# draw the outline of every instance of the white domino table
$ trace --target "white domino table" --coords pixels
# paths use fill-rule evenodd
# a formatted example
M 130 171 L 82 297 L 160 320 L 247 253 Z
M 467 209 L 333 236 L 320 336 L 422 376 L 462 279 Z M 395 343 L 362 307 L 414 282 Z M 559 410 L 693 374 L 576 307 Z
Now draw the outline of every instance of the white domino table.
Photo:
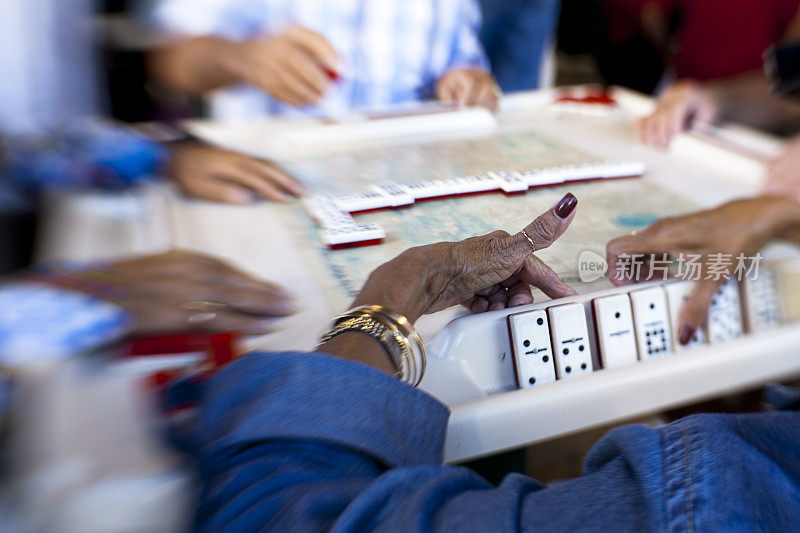
M 450 462 L 477 457 L 574 432 L 761 385 L 770 380 L 800 375 L 800 359 L 795 355 L 800 342 L 800 326 L 786 326 L 724 344 L 700 346 L 693 350 L 529 388 L 510 391 L 513 373 L 506 316 L 513 311 L 463 318 L 445 328 L 452 319 L 467 314 L 461 309 L 450 309 L 422 319 L 417 326 L 429 346 L 429 368 L 421 386 L 450 405 L 452 410 L 445 455 Z M 272 350 L 311 349 L 334 313 L 321 291 L 316 290 L 313 276 L 270 205 L 235 207 L 188 200 L 158 188 L 112 196 L 97 194 L 53 195 L 39 244 L 39 258 L 85 260 L 159 251 L 174 245 L 221 256 L 243 269 L 296 290 L 303 297 L 299 313 L 277 324 L 276 332 L 250 341 L 249 347 Z M 505 96 L 496 120 L 505 127 L 533 123 L 549 135 L 619 160 L 640 161 L 648 167 L 645 178 L 706 208 L 756 191 L 763 172 L 763 159 L 779 151 L 779 141 L 740 127 L 724 127 L 702 137 L 681 134 L 666 153 L 642 146 L 633 139 L 632 121 L 652 109 L 652 100 L 631 92 L 616 90 L 619 109 L 611 115 L 600 113 L 553 112 L 551 90 Z M 476 110 L 457 116 L 453 127 L 433 117 L 402 122 L 390 132 L 360 118 L 332 127 L 313 121 L 269 123 L 276 145 L 257 144 L 265 125 L 193 123 L 194 132 L 216 143 L 248 152 L 293 151 L 312 153 L 350 145 L 378 145 L 395 135 L 440 138 L 466 127 L 493 128 L 484 112 Z M 610 289 L 602 282 L 578 287 L 580 293 Z M 793 255 L 790 249 L 775 248 L 773 256 Z M 730 148 L 746 142 L 747 151 Z

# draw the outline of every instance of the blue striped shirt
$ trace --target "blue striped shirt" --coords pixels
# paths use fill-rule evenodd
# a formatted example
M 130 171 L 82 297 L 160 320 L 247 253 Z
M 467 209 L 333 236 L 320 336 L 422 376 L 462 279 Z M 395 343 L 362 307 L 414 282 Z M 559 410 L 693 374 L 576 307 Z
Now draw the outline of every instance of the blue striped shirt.
M 469 67 L 488 69 L 488 62 L 477 36 L 482 18 L 476 0 L 387 0 L 383 1 L 351 0 L 176 0 L 159 0 L 152 14 L 152 19 L 159 28 L 173 34 L 188 36 L 210 35 L 232 40 L 244 40 L 278 33 L 292 23 L 320 32 L 337 51 L 343 62 L 342 81 L 331 87 L 319 107 L 298 110 L 270 98 L 252 87 L 237 87 L 224 90 L 211 100 L 219 118 L 250 116 L 254 113 L 285 114 L 312 113 L 327 114 L 355 109 L 377 109 L 395 104 L 432 98 L 437 78 L 452 68 Z

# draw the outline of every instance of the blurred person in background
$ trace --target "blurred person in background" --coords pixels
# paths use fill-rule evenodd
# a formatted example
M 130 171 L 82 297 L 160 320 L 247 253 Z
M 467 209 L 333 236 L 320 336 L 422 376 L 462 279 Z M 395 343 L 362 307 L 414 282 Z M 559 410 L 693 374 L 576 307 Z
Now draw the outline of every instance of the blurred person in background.
M 769 102 L 768 81 L 763 71 L 763 55 L 769 47 L 789 39 L 798 32 L 800 0 L 604 0 L 611 9 L 636 15 L 641 30 L 661 53 L 668 67 L 661 84 L 666 87 L 659 99 L 659 106 L 655 113 L 640 123 L 637 132 L 645 142 L 665 147 L 674 134 L 685 129 L 694 121 L 707 123 L 722 118 L 735 120 L 774 131 L 787 129 L 797 117 L 797 111 L 779 101 Z M 758 110 L 752 110 L 745 99 L 763 99 Z
M 731 79 L 703 83 L 686 80 L 677 83 L 658 100 L 655 111 L 650 115 L 639 120 L 635 126 L 636 134 L 643 142 L 661 148 L 667 148 L 676 134 L 697 127 L 703 128 L 722 120 L 730 120 L 773 131 L 796 132 L 800 126 L 800 102 L 795 99 L 770 95 L 768 81 L 763 74 L 758 75 L 752 74 Z M 762 189 L 764 193 L 778 196 L 787 195 L 797 198 L 800 194 L 800 137 L 793 137 L 778 156 L 767 162 L 766 174 Z
M 92 6 L 90 0 L 31 0 L 24 2 L 5 2 L 0 5 L 0 33 L 3 45 L 0 49 L 0 69 L 4 74 L 0 95 L 0 245 L 0 272 L 7 272 L 26 265 L 30 260 L 34 235 L 37 192 L 43 186 L 122 186 L 163 173 L 175 180 L 187 194 L 204 198 L 234 203 L 246 203 L 260 197 L 283 201 L 302 192 L 301 186 L 279 168 L 271 163 L 194 142 L 172 142 L 166 149 L 136 133 L 99 119 L 104 110 L 105 96 L 99 84 L 96 69 L 95 33 L 91 21 Z
M 656 52 L 662 65 L 659 88 L 663 90 L 677 80 L 712 81 L 725 79 L 746 74 L 760 74 L 762 53 L 772 45 L 782 41 L 797 23 L 796 19 L 800 0 L 601 0 L 609 36 L 616 42 L 638 42 L 640 47 L 652 47 Z M 631 70 L 649 69 L 650 65 L 629 65 L 619 66 Z
M 740 0 L 733 2 L 660 2 L 649 1 L 642 10 L 643 24 L 656 41 L 664 43 L 665 50 L 673 52 L 674 73 L 678 79 L 660 95 L 655 112 L 637 122 L 636 134 L 644 142 L 665 149 L 676 134 L 696 126 L 702 128 L 724 120 L 734 121 L 780 134 L 794 134 L 800 126 L 800 102 L 770 92 L 772 82 L 764 72 L 763 56 L 771 46 L 790 43 L 800 39 L 799 0 L 773 0 L 766 2 L 751 2 Z M 766 194 L 800 196 L 800 140 L 794 138 L 787 146 L 781 155 L 768 163 L 763 189 Z M 678 11 L 682 22 L 681 29 L 672 39 L 664 30 L 664 17 L 669 10 Z
M 314 0 L 295 2 L 288 0 L 158 0 L 151 16 L 152 23 L 173 41 L 154 54 L 152 63 L 155 76 L 173 89 L 192 96 L 210 95 L 214 118 L 240 119 L 267 114 L 301 114 L 328 115 L 356 109 L 378 110 L 391 105 L 435 98 L 460 105 L 482 105 L 494 110 L 500 94 L 478 37 L 481 16 L 477 0 L 425 0 L 339 3 Z

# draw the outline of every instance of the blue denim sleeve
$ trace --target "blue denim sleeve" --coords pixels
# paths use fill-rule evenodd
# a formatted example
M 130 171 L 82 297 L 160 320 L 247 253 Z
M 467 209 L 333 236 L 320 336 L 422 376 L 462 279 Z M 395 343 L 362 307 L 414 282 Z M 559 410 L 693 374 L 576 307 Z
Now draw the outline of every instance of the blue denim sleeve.
M 448 410 L 430 397 L 366 366 L 319 354 L 251 354 L 229 366 L 208 385 L 200 417 L 201 442 L 197 454 L 203 490 L 196 519 L 197 529 L 205 531 L 519 531 L 614 531 L 779 529 L 800 523 L 798 507 L 800 420 L 797 413 L 775 413 L 745 417 L 699 416 L 659 429 L 631 425 L 613 431 L 597 444 L 587 459 L 585 476 L 547 487 L 523 475 L 511 475 L 494 487 L 467 468 L 440 465 Z

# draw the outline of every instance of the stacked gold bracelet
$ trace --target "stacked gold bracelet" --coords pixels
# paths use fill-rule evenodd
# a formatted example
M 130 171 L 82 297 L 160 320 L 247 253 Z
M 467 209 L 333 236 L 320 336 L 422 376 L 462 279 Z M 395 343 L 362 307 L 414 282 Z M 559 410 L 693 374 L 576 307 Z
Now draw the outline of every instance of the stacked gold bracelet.
M 404 316 L 378 305 L 357 307 L 338 317 L 334 320 L 331 330 L 320 339 L 320 346 L 329 340 L 343 333 L 350 331 L 356 331 L 370 336 L 379 341 L 391 359 L 397 371 L 397 375 L 401 380 L 414 386 L 420 383 L 424 374 L 426 365 L 426 353 L 420 336 L 413 326 Z

